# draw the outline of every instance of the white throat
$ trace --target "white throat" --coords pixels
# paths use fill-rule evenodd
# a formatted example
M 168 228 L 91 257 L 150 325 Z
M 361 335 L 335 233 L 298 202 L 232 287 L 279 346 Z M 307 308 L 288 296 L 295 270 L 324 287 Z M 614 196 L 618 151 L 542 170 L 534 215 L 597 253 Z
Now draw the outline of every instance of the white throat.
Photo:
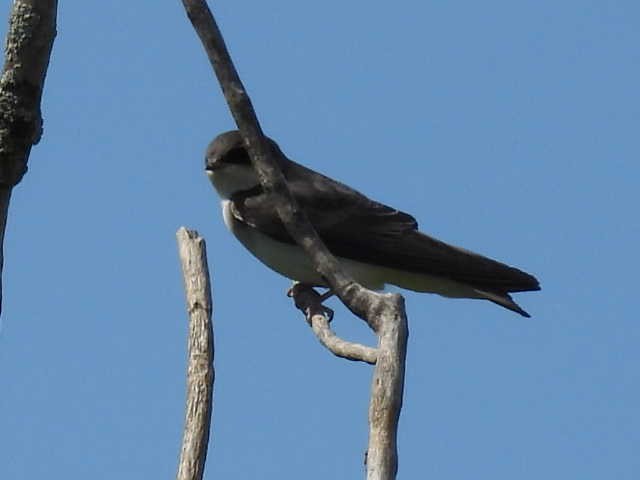
M 253 188 L 260 183 L 252 167 L 244 165 L 227 164 L 215 171 L 207 171 L 207 174 L 212 184 L 222 199 L 229 199 L 235 193 Z

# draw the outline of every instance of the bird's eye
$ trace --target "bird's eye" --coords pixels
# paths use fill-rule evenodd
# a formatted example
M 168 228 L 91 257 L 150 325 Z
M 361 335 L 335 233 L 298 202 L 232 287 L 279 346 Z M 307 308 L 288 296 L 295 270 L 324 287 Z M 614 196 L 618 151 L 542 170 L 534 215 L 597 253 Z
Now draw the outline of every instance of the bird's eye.
M 230 163 L 242 165 L 244 164 L 248 165 L 250 162 L 249 156 L 244 148 L 236 148 L 229 151 L 225 156 L 225 162 Z

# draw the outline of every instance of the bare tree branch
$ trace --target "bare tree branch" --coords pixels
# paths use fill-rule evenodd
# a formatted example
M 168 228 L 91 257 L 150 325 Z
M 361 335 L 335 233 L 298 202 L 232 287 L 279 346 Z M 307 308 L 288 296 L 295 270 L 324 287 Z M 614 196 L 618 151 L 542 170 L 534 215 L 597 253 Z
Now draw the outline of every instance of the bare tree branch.
M 377 355 L 377 349 L 357 343 L 346 341 L 338 337 L 330 328 L 329 323 L 334 314 L 329 308 L 322 305 L 322 296 L 309 286 L 301 283 L 297 283 L 289 290 L 288 295 L 294 299 L 296 307 L 304 313 L 307 321 L 320 342 L 324 346 L 332 353 L 337 356 L 348 360 L 365 362 L 373 365 L 376 363 Z
M 197 232 L 181 227 L 176 234 L 184 279 L 189 325 L 187 389 L 185 424 L 180 459 L 177 476 L 177 480 L 200 480 L 203 476 L 208 445 L 212 411 L 212 398 L 215 373 L 213 364 L 214 352 L 212 318 L 212 302 L 210 281 L 206 255 L 206 245 L 204 239 Z
M 396 434 L 402 399 L 404 375 L 404 363 L 408 330 L 403 298 L 397 294 L 381 294 L 367 290 L 355 282 L 342 268 L 320 239 L 304 213 L 297 205 L 288 188 L 264 136 L 252 105 L 230 57 L 221 34 L 205 0 L 182 0 L 186 12 L 202 42 L 233 116 L 243 137 L 263 189 L 275 199 L 278 214 L 288 232 L 310 257 L 314 266 L 348 308 L 367 323 L 378 335 L 378 350 L 373 382 L 370 412 L 369 458 L 367 464 L 367 479 L 372 480 L 392 480 L 397 472 Z
M 2 299 L 3 244 L 11 192 L 14 186 L 19 183 L 27 169 L 27 163 L 32 145 L 38 143 L 42 133 L 42 120 L 40 107 L 42 92 L 56 30 L 57 0 L 15 0 L 11 11 L 5 49 L 5 61 L 0 82 L 0 312 Z
M 374 371 L 369 409 L 369 446 L 367 452 L 367 480 L 389 480 L 395 478 L 398 466 L 397 443 L 397 434 L 400 412 L 402 406 L 408 329 L 403 296 L 388 294 L 383 305 L 384 311 L 380 312 L 382 320 L 378 335 L 377 362 Z

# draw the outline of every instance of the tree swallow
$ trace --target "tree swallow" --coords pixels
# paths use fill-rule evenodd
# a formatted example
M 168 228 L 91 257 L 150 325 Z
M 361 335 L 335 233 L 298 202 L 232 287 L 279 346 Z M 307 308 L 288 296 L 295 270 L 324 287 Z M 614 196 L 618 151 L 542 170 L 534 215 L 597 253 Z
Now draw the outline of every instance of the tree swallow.
M 303 166 L 287 158 L 273 140 L 268 140 L 292 194 L 327 247 L 357 282 L 370 289 L 381 290 L 388 283 L 413 291 L 433 293 L 452 298 L 485 299 L 527 317 L 531 316 L 514 302 L 509 293 L 540 290 L 538 280 L 530 274 L 470 251 L 447 244 L 418 231 L 418 224 L 412 216 L 372 200 L 350 187 Z M 207 147 L 205 162 L 206 172 L 222 200 L 222 210 L 225 225 L 255 257 L 273 270 L 293 280 L 316 286 L 327 286 L 303 251 L 288 234 L 275 209 L 273 199 L 262 189 L 239 132 L 235 130 L 218 135 Z

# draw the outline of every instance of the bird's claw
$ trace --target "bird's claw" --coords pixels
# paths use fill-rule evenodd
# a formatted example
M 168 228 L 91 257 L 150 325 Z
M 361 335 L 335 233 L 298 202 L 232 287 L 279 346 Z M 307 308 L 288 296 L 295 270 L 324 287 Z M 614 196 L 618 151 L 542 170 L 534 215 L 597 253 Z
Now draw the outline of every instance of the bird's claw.
M 322 305 L 322 302 L 331 297 L 334 293 L 330 290 L 321 295 L 310 285 L 298 282 L 295 282 L 287 292 L 287 296 L 293 298 L 296 307 L 304 313 L 307 321 L 310 325 L 313 316 L 319 314 L 325 317 L 329 322 L 333 319 L 334 311 L 328 307 Z

